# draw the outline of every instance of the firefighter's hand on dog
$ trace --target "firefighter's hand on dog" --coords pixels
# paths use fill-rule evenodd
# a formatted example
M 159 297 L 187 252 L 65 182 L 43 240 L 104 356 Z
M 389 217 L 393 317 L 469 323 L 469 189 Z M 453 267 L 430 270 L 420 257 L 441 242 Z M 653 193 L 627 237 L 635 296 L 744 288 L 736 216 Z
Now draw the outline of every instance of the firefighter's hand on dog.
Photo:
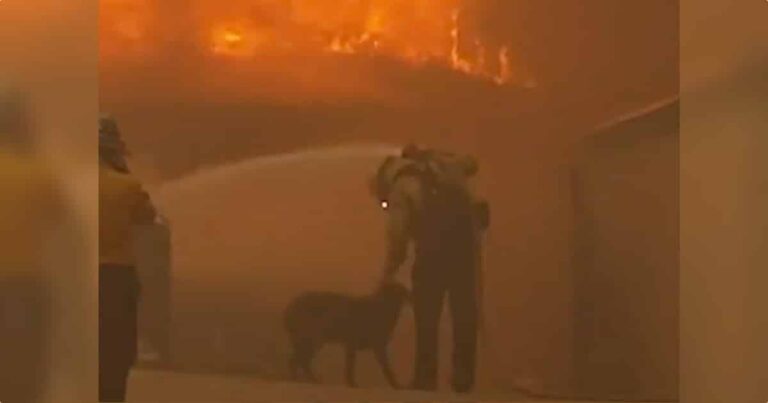
M 377 289 L 380 289 L 388 285 L 390 285 L 397 282 L 396 278 L 396 274 L 390 270 L 385 270 L 382 275 L 377 285 Z

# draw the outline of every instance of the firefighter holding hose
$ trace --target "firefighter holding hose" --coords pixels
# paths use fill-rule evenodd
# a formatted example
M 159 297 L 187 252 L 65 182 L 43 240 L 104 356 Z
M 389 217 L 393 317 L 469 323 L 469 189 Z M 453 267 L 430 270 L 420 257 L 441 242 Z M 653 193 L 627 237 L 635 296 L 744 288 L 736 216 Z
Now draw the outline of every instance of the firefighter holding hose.
M 477 163 L 473 158 L 408 146 L 397 156 L 388 157 L 380 166 L 373 182 L 375 195 L 386 211 L 388 223 L 386 259 L 382 282 L 388 282 L 393 280 L 406 258 L 406 252 L 411 241 L 415 244 L 415 257 L 412 272 L 412 287 L 416 329 L 416 350 L 412 388 L 422 390 L 435 390 L 437 386 L 439 319 L 446 297 L 451 312 L 453 335 L 453 375 L 451 381 L 453 389 L 460 393 L 468 393 L 474 388 L 481 290 L 480 271 L 480 234 L 489 225 L 488 203 L 477 200 L 470 190 L 469 181 L 477 173 Z
M 109 402 L 125 401 L 128 374 L 136 359 L 137 351 L 139 280 L 134 245 L 134 231 L 136 226 L 151 224 L 155 221 L 156 213 L 149 197 L 138 180 L 129 173 L 126 162 L 126 148 L 121 138 L 116 121 L 112 117 L 103 116 L 99 123 L 99 309 L 99 389 L 100 401 Z

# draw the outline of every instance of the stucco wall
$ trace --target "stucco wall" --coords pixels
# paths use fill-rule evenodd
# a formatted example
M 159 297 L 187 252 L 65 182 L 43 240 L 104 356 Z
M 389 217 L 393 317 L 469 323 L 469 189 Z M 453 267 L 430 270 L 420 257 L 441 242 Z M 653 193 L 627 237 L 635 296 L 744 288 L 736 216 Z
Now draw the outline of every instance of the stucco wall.
M 573 178 L 577 197 L 574 206 L 577 221 L 574 254 L 575 303 L 574 307 L 577 386 L 583 395 L 627 399 L 676 399 L 678 387 L 678 306 L 679 272 L 678 109 L 676 101 L 602 129 L 584 144 L 578 156 Z

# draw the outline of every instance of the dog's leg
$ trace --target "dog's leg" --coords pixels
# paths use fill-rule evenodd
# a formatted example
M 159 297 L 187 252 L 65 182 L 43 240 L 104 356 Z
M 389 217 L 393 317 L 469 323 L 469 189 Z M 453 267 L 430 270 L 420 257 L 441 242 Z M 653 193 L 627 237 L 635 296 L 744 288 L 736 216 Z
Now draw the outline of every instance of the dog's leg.
M 319 383 L 320 381 L 312 369 L 312 363 L 316 354 L 318 348 L 313 344 L 306 344 L 304 351 L 304 359 L 302 365 L 308 381 L 314 383 Z
M 306 348 L 306 341 L 299 338 L 295 335 L 292 334 L 290 339 L 291 343 L 291 353 L 288 364 L 289 364 L 289 370 L 290 380 L 295 382 L 300 380 L 300 372 L 303 367 L 304 356 Z
M 345 348 L 346 377 L 346 382 L 349 387 L 356 388 L 357 386 L 355 378 L 356 350 L 354 346 L 350 345 L 346 345 Z
M 290 380 L 295 382 L 299 380 L 299 375 L 300 357 L 299 357 L 297 348 L 294 344 L 293 351 L 291 352 L 291 356 L 289 360 L 289 364 Z
M 379 363 L 382 369 L 382 371 L 391 387 L 395 389 L 399 389 L 400 387 L 399 383 L 398 383 L 390 364 L 389 358 L 386 346 L 383 346 L 375 348 L 374 352 Z
M 313 374 L 311 367 L 314 356 L 316 352 L 316 348 L 310 340 L 302 340 L 294 341 L 294 349 L 290 364 L 292 373 L 294 380 L 300 380 L 304 381 L 317 382 L 317 378 Z

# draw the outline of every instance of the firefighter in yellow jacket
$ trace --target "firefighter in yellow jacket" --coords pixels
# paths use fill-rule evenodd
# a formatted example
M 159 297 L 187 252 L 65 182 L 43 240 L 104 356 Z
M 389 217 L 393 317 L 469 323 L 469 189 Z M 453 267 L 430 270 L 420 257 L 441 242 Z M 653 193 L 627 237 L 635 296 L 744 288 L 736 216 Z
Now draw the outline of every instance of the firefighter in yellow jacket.
M 100 119 L 99 138 L 100 175 L 99 180 L 99 340 L 99 387 L 100 401 L 111 402 L 125 401 L 128 374 L 136 359 L 137 353 L 137 334 L 139 283 L 134 252 L 134 232 L 137 225 L 150 224 L 155 220 L 155 210 L 148 195 L 137 180 L 129 173 L 125 159 L 127 153 L 114 118 L 106 116 Z

